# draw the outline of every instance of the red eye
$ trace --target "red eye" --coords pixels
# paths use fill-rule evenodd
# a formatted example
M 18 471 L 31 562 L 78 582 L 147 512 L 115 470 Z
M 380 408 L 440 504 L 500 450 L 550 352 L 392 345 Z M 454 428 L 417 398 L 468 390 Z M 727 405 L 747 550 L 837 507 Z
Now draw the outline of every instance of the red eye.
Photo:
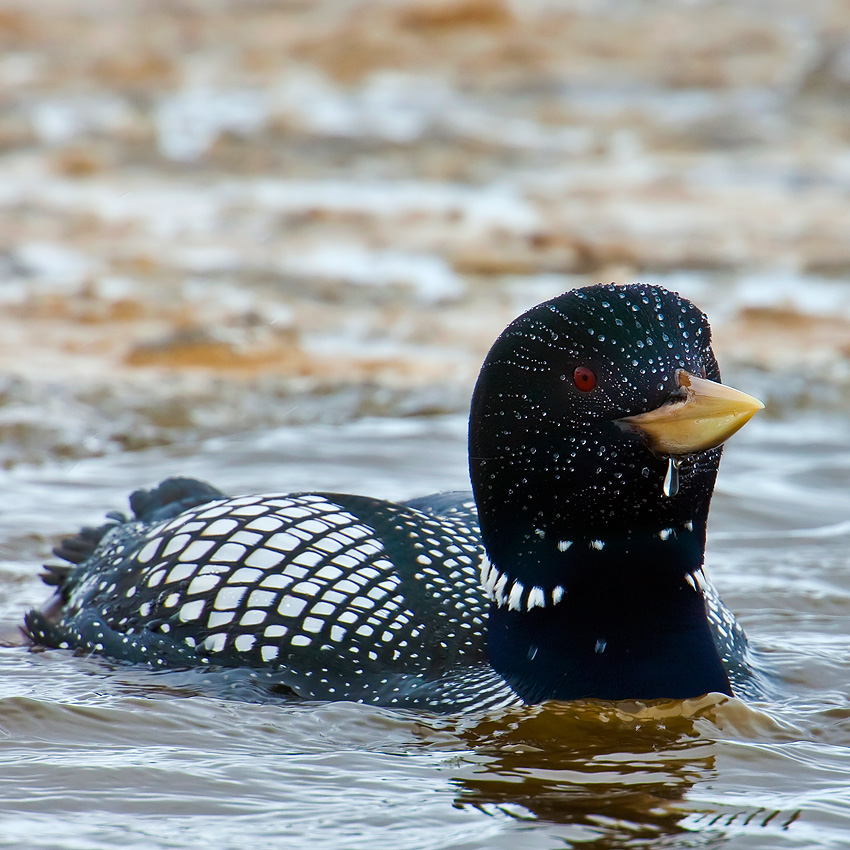
M 588 392 L 594 389 L 596 385 L 596 375 L 589 367 L 579 366 L 574 371 L 573 376 L 573 380 L 576 387 L 583 392 Z

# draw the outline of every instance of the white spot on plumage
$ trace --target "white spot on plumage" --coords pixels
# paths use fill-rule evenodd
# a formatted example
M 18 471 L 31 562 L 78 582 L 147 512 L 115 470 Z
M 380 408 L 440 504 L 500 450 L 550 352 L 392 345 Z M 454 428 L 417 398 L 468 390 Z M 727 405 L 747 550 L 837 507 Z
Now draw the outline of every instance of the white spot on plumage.
M 522 596 L 524 592 L 524 587 L 521 582 L 515 580 L 512 586 L 508 599 L 508 608 L 514 610 L 520 610 Z
M 212 502 L 212 506 L 210 507 L 202 513 L 198 514 L 198 518 L 203 519 L 208 519 L 218 517 L 230 512 L 231 508 L 231 502 L 222 503 L 221 501 Z
M 229 511 L 234 515 L 248 517 L 257 516 L 266 513 L 266 507 L 261 504 L 248 504 L 236 508 Z
M 321 554 L 311 550 L 307 550 L 296 555 L 292 560 L 292 562 L 307 567 L 315 566 L 322 562 L 323 558 Z
M 207 573 L 196 576 L 191 582 L 187 589 L 187 594 L 191 595 L 207 593 L 214 588 L 220 583 L 221 579 L 219 575 Z
M 546 602 L 545 599 L 545 594 L 543 588 L 539 587 L 533 587 L 529 592 L 527 604 L 527 608 L 530 609 L 534 607 L 545 607 Z
M 234 642 L 235 649 L 240 652 L 247 652 L 251 650 L 256 642 L 256 638 L 252 635 L 242 634 L 237 636 Z
M 658 536 L 662 541 L 666 541 L 672 536 L 674 532 L 674 528 L 665 528 L 658 532 Z
M 222 518 L 213 522 L 202 531 L 201 535 L 207 537 L 211 536 L 216 537 L 221 537 L 231 533 L 238 527 L 238 521 L 231 519 Z
M 275 573 L 267 576 L 260 582 L 260 586 L 266 588 L 271 588 L 282 589 L 287 587 L 293 583 L 295 579 L 294 577 L 288 575 Z
M 207 627 L 211 629 L 227 625 L 229 625 L 233 620 L 236 614 L 232 611 L 214 611 L 209 614 L 207 622 Z
M 491 599 L 495 599 L 496 595 L 495 592 L 495 588 L 500 575 L 497 569 L 493 569 L 490 573 L 488 580 L 484 587 L 485 591 Z
M 251 609 L 244 614 L 240 620 L 240 625 L 249 626 L 262 624 L 265 620 L 267 616 L 265 611 L 258 609 Z
M 234 609 L 238 606 L 246 592 L 247 588 L 242 586 L 236 587 L 226 586 L 219 591 L 214 602 L 214 608 L 218 610 L 227 610 Z
M 281 601 L 278 607 L 278 611 L 281 615 L 291 617 L 296 617 L 300 615 L 307 603 L 307 600 L 298 597 L 287 595 Z
M 181 581 L 194 575 L 198 569 L 198 565 L 194 563 L 188 564 L 182 563 L 175 566 L 169 573 L 167 579 L 167 583 L 173 583 Z
M 139 552 L 136 557 L 137 561 L 141 563 L 147 563 L 154 558 L 162 542 L 162 538 L 158 537 L 148 542 Z
M 199 570 L 198 575 L 205 575 L 209 574 L 218 575 L 222 575 L 230 572 L 231 568 L 229 565 L 216 563 L 207 563 Z
M 278 530 L 284 524 L 282 520 L 276 517 L 267 515 L 258 517 L 247 524 L 244 528 L 262 532 L 273 532 Z
M 604 547 L 605 543 L 601 540 L 590 540 L 590 546 L 595 549 L 601 551 Z
M 278 511 L 279 515 L 291 519 L 302 519 L 311 516 L 311 511 L 304 508 L 295 506 L 291 502 L 285 507 L 283 507 Z
M 192 538 L 190 534 L 177 534 L 165 544 L 165 547 L 162 551 L 162 557 L 166 558 L 176 552 L 180 552 L 188 546 Z
M 317 634 L 321 631 L 324 626 L 324 620 L 316 617 L 311 617 L 309 616 L 303 619 L 302 627 L 305 631 Z
M 241 544 L 230 542 L 226 542 L 215 551 L 213 558 L 218 562 L 232 564 L 240 563 L 243 559 L 247 548 Z
M 563 597 L 565 591 L 562 586 L 556 586 L 552 591 L 552 600 L 554 605 L 558 604 Z
M 226 578 L 229 584 L 250 584 L 259 580 L 264 574 L 262 570 L 254 568 L 239 568 Z
M 505 600 L 504 595 L 505 587 L 507 583 L 507 578 L 506 574 L 496 571 L 498 575 L 496 582 L 493 589 L 493 594 L 497 603 L 499 606 L 503 605 Z
M 266 542 L 266 547 L 284 552 L 291 551 L 302 544 L 302 540 L 298 537 L 286 531 L 272 535 Z
M 249 608 L 267 609 L 272 607 L 275 603 L 278 597 L 276 593 L 270 591 L 254 589 L 249 596 L 247 602 Z
M 557 547 L 561 552 L 565 552 L 571 547 L 573 542 L 569 540 L 560 540 L 557 545 Z
M 272 661 L 278 657 L 279 649 L 275 646 L 266 645 L 261 648 L 261 657 L 264 662 L 268 662 Z
M 219 652 L 223 650 L 226 642 L 226 634 L 221 632 L 209 636 L 202 642 L 201 646 L 208 651 L 213 652 Z
M 343 594 L 339 593 L 334 590 L 328 590 L 323 593 L 321 598 L 335 607 L 346 601 L 348 597 Z
M 199 618 L 203 612 L 205 603 L 205 600 L 201 599 L 184 604 L 180 609 L 178 613 L 178 616 L 181 621 L 185 623 Z
M 215 544 L 215 541 L 194 540 L 179 554 L 179 561 L 200 561 Z
M 335 557 L 334 560 L 335 565 L 349 570 L 357 568 L 358 565 L 362 563 L 362 559 L 357 559 L 348 554 L 340 554 Z

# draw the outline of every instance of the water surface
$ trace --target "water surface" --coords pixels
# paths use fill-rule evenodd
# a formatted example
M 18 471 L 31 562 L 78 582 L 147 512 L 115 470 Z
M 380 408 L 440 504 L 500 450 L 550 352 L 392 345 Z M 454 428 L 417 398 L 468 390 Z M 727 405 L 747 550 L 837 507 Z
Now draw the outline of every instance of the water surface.
M 443 717 L 347 704 L 278 704 L 243 691 L 228 698 L 212 677 L 150 671 L 59 651 L 0 650 L 0 846 L 67 850 L 109 848 L 403 848 L 708 847 L 740 848 L 843 847 L 850 845 L 850 576 L 847 569 L 850 533 L 850 436 L 843 421 L 811 415 L 784 421 L 756 420 L 727 448 L 712 514 L 708 560 L 711 574 L 776 676 L 776 698 L 755 705 L 718 697 L 653 704 L 552 704 L 483 716 Z M 2 473 L 4 511 L 0 521 L 2 620 L 7 626 L 46 596 L 35 575 L 54 538 L 125 504 L 128 490 L 177 472 L 199 476 L 235 492 L 321 488 L 399 498 L 465 485 L 465 423 L 459 416 L 430 419 L 364 420 L 344 426 L 304 426 L 38 467 L 19 466 Z

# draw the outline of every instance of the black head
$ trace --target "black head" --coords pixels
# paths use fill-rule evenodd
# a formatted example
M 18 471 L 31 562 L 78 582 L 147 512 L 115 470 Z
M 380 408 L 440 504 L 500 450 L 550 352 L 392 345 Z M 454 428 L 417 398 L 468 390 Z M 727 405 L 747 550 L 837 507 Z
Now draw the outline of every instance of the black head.
M 479 511 L 483 541 L 493 568 L 483 570 L 484 583 L 500 604 L 519 609 L 556 604 L 566 591 L 586 583 L 622 581 L 628 572 L 641 571 L 644 580 L 673 573 L 680 577 L 702 566 L 706 519 L 721 452 L 715 447 L 681 459 L 678 493 L 666 497 L 663 486 L 670 460 L 653 452 L 638 431 L 624 427 L 620 420 L 656 409 L 680 396 L 679 371 L 719 382 L 708 320 L 691 302 L 662 288 L 648 285 L 599 285 L 572 291 L 536 306 L 510 324 L 494 344 L 483 365 L 472 401 L 469 438 L 471 479 Z

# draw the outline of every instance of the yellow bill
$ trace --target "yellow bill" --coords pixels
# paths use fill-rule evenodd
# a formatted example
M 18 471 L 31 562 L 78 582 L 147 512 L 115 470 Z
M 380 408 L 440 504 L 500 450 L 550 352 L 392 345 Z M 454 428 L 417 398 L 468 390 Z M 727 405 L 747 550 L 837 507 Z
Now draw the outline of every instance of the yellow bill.
M 620 423 L 641 433 L 652 451 L 661 456 L 682 456 L 707 450 L 719 446 L 746 424 L 758 410 L 763 409 L 763 403 L 751 396 L 726 385 L 695 376 L 680 368 L 677 373 L 678 384 L 683 391 L 682 395 L 648 412 L 620 419 Z

